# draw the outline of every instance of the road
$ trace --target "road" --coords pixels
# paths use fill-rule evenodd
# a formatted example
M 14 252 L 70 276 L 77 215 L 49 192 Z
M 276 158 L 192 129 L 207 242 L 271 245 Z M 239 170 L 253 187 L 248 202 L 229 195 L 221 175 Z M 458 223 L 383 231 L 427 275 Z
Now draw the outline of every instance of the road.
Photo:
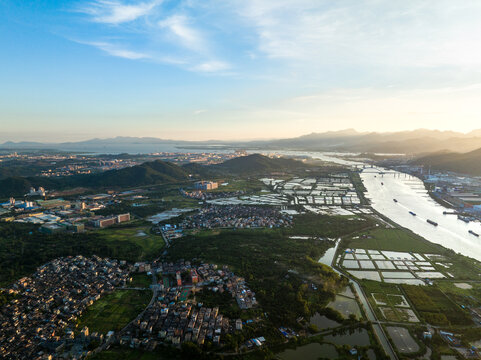
M 385 352 L 391 359 L 398 359 L 393 347 L 378 320 L 364 292 L 358 283 L 354 279 L 350 278 L 348 279 L 354 287 L 358 295 L 368 320 L 372 322 L 374 332 Z
M 386 354 L 392 359 L 398 360 L 398 358 L 391 343 L 389 341 L 387 336 L 375 314 L 364 292 L 361 287 L 355 279 L 341 272 L 337 269 L 331 264 L 331 268 L 339 274 L 347 277 L 349 281 L 353 286 L 360 300 L 360 301 L 368 320 L 373 324 L 373 328 L 374 332 Z M 333 256 L 333 263 L 337 257 Z

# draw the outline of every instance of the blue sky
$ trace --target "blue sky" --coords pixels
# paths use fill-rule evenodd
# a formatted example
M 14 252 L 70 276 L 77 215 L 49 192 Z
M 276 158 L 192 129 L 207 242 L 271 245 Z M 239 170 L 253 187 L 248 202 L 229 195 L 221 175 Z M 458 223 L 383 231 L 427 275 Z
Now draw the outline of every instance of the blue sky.
M 350 128 L 366 131 L 392 131 L 423 127 L 464 131 L 481 127 L 481 48 L 478 41 L 481 36 L 481 1 L 359 1 L 287 0 L 176 1 L 162 0 L 22 1 L 2 0 L 0 4 L 0 140 L 77 140 L 95 137 L 128 136 L 152 136 L 175 139 L 238 139 L 288 137 L 314 132 Z

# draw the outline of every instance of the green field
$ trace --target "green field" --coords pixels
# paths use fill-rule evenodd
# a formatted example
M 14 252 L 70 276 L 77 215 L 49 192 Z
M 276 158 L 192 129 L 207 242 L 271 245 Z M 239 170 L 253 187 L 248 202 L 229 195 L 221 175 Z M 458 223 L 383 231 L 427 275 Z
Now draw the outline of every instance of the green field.
M 398 285 L 389 283 L 381 282 L 370 280 L 359 280 L 360 283 L 367 295 L 368 294 L 374 293 L 395 294 L 399 295 L 402 294 L 402 293 Z
M 180 208 L 194 208 L 199 207 L 199 200 L 197 199 L 192 199 L 184 197 L 178 192 L 179 193 L 171 194 L 162 197 L 163 204 L 165 207 L 165 209 Z
M 378 228 L 357 234 L 349 239 L 346 239 L 344 246 L 354 248 L 372 249 L 376 250 L 395 251 L 402 251 L 424 253 L 439 253 L 443 251 L 443 248 L 437 244 L 431 243 L 420 237 L 406 230 L 397 228 Z M 353 237 L 358 237 L 360 238 L 353 239 Z
M 140 221 L 135 221 L 124 225 L 107 228 L 98 231 L 99 236 L 107 241 L 130 242 L 140 246 L 142 251 L 137 260 L 146 259 L 152 259 L 160 256 L 162 248 L 164 247 L 164 242 L 162 236 L 150 233 L 151 225 L 152 224 Z
M 142 287 L 149 288 L 152 283 L 152 278 L 144 273 L 139 273 L 141 274 L 133 274 L 132 277 L 132 282 L 127 286 L 130 287 Z
M 247 193 L 255 193 L 259 192 L 263 189 L 268 189 L 266 185 L 265 185 L 260 181 L 256 179 L 227 179 L 216 180 L 219 182 L 219 188 L 212 190 L 207 191 L 210 192 L 226 192 L 243 191 Z M 227 183 L 229 184 L 221 187 L 221 183 Z
M 79 330 L 86 326 L 89 328 L 90 332 L 99 332 L 105 334 L 110 330 L 119 331 L 139 314 L 146 307 L 150 300 L 152 295 L 151 291 L 123 290 L 117 290 L 112 293 L 106 295 L 89 307 L 79 320 L 77 329 Z
M 334 216 L 320 215 L 309 213 L 308 213 L 295 216 L 293 226 L 290 228 L 283 229 L 283 232 L 290 235 L 298 235 L 315 236 L 335 238 L 355 232 L 360 232 L 374 226 L 374 222 L 371 218 L 355 216 Z
M 470 282 L 469 284 L 473 287 L 470 289 L 462 289 L 454 285 L 454 283 L 462 283 L 462 281 L 438 281 L 434 284 L 451 299 L 455 302 L 460 305 L 468 306 L 477 307 L 481 306 L 481 283 Z

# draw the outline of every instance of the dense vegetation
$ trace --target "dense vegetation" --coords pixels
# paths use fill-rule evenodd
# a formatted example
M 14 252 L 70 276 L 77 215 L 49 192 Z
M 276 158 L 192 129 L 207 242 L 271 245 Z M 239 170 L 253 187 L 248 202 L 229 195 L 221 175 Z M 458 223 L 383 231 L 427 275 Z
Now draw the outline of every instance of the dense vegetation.
M 143 244 L 144 239 L 139 237 L 123 238 L 117 238 L 111 233 L 105 233 L 56 234 L 50 235 L 38 233 L 38 227 L 30 224 L 6 223 L 0 223 L 0 269 L 0 284 L 7 285 L 20 277 L 33 273 L 38 266 L 60 256 L 93 255 L 135 261 L 147 255 L 147 251 Z M 108 231 L 115 231 L 114 227 Z
M 276 171 L 282 171 L 299 169 L 303 169 L 307 167 L 304 163 L 293 159 L 285 158 L 271 158 L 258 154 L 254 154 L 248 156 L 240 157 L 228 160 L 220 164 L 211 166 L 212 169 L 214 170 L 236 174 L 242 174 L 244 175 L 249 174 L 266 173 Z
M 429 324 L 442 326 L 451 325 L 471 325 L 472 321 L 468 313 L 462 310 L 437 288 L 430 287 L 402 285 L 404 291 L 423 319 Z
M 63 189 L 81 187 L 101 188 L 106 187 L 113 188 L 142 186 L 188 180 L 189 176 L 182 168 L 172 163 L 156 160 L 158 161 L 148 162 L 135 166 L 118 170 L 112 170 L 96 174 L 80 175 L 56 178 L 38 177 L 10 177 L 0 181 L 0 197 L 7 197 L 13 195 L 23 195 L 32 187 L 42 186 L 47 189 Z
M 263 309 L 267 312 L 270 320 L 277 326 L 285 325 L 298 326 L 296 319 L 300 316 L 308 316 L 321 309 L 333 297 L 335 292 L 343 282 L 336 273 L 316 261 L 333 244 L 329 241 L 314 239 L 290 239 L 287 235 L 290 231 L 282 230 L 240 230 L 234 231 L 206 232 L 176 240 L 169 250 L 169 256 L 173 259 L 186 259 L 195 258 L 219 264 L 225 264 L 231 266 L 237 273 L 245 278 L 251 288 L 255 291 Z M 315 283 L 319 290 L 315 291 L 308 284 Z
M 0 180 L 0 197 L 23 195 L 32 187 L 37 187 L 41 186 L 47 189 L 65 189 L 78 187 L 97 188 L 112 188 L 131 187 L 169 183 L 189 180 L 191 174 L 195 174 L 199 177 L 224 174 L 263 174 L 275 171 L 284 171 L 307 167 L 303 163 L 292 159 L 278 158 L 273 159 L 259 154 L 254 154 L 229 160 L 221 164 L 216 165 L 204 166 L 193 164 L 189 164 L 182 167 L 170 162 L 158 160 L 131 167 L 118 170 L 112 170 L 95 174 L 81 175 L 53 178 L 34 176 L 27 177 L 13 176 Z

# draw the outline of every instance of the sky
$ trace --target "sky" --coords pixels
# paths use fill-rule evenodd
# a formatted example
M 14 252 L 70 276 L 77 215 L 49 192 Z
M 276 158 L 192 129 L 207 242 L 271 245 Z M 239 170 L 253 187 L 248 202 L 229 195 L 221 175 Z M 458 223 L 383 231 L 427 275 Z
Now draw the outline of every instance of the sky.
M 352 0 L 183 0 L 69 0 L 0 0 L 0 141 L 76 141 L 95 137 L 140 136 L 192 140 L 222 139 L 229 140 L 284 138 L 316 132 L 354 128 L 360 131 L 394 131 L 424 128 L 467 132 L 481 127 L 481 1 L 423 0 Z

